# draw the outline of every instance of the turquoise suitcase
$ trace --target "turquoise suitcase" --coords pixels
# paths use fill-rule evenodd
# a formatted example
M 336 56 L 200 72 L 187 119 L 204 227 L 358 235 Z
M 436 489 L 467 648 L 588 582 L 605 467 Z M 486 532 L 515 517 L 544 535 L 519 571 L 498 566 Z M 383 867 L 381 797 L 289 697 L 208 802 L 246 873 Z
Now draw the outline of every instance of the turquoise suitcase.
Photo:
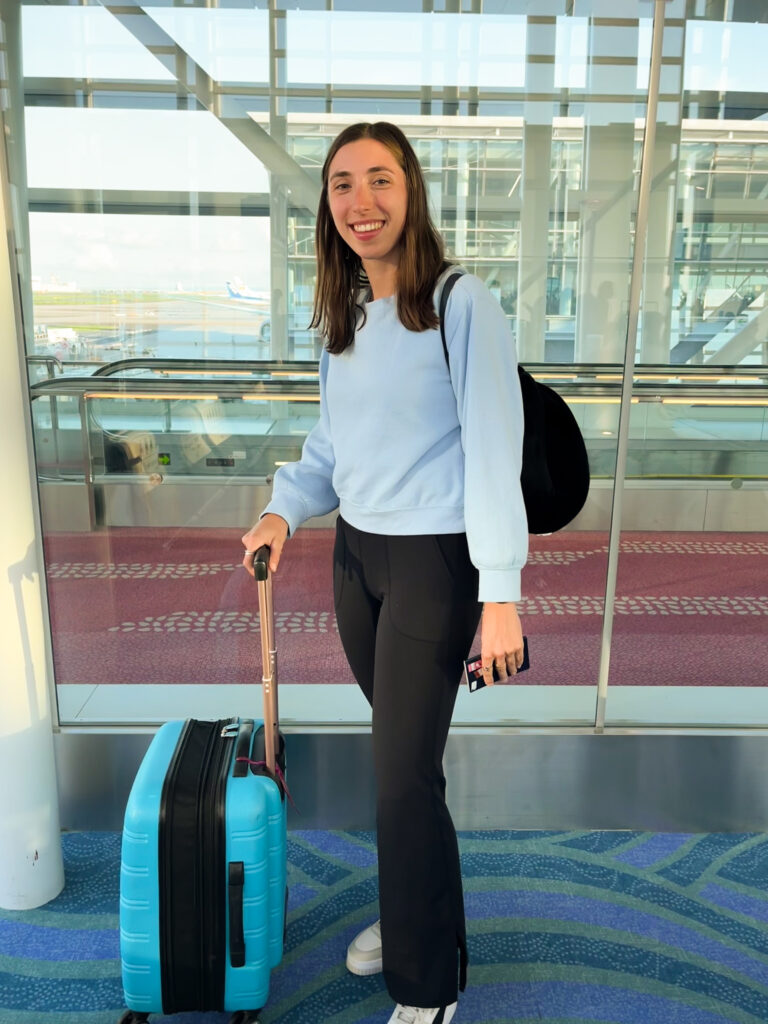
M 163 724 L 153 739 L 136 776 L 126 808 L 122 844 L 120 891 L 120 938 L 123 986 L 127 1010 L 119 1024 L 142 1024 L 153 1013 L 171 1014 L 184 1011 L 230 1011 L 230 1024 L 254 1023 L 268 999 L 270 972 L 282 959 L 286 917 L 286 802 L 284 741 L 277 728 L 276 665 L 273 638 L 271 584 L 266 572 L 267 555 L 262 548 L 256 559 L 261 614 L 265 721 L 238 718 L 209 722 L 191 719 Z

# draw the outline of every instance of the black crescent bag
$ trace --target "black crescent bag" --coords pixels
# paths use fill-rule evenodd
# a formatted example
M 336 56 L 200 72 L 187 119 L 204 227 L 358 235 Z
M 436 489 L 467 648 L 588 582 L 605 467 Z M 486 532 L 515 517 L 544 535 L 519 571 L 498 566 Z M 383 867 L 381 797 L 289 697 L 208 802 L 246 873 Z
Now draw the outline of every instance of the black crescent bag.
M 524 413 L 524 429 L 521 483 L 530 534 L 549 534 L 562 528 L 574 519 L 586 502 L 590 484 L 589 464 L 585 443 L 579 427 L 568 405 L 555 390 L 537 381 L 522 367 L 518 366 Z M 457 271 L 444 281 L 439 304 L 440 331 L 446 363 L 450 366 L 444 328 L 445 313 L 450 292 L 462 273 Z

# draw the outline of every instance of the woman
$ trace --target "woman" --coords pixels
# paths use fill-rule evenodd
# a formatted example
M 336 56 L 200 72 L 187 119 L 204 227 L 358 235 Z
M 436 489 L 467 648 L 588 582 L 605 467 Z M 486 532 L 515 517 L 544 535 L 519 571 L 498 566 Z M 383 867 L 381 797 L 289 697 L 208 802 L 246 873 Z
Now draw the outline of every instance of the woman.
M 442 349 L 436 303 L 447 271 L 442 241 L 430 219 L 424 178 L 414 151 L 398 127 L 383 122 L 349 126 L 333 141 L 324 165 L 316 232 L 318 274 L 312 326 L 320 327 L 327 343 L 320 360 L 321 417 L 304 444 L 301 460 L 277 470 L 272 498 L 259 521 L 242 539 L 250 572 L 253 550 L 268 543 L 274 573 L 286 539 L 307 519 L 339 508 L 334 556 L 334 598 L 340 637 L 353 672 L 371 706 L 376 781 L 380 919 L 350 944 L 346 966 L 357 974 L 382 972 L 396 1007 L 389 1024 L 449 1024 L 457 1010 L 457 988 L 464 988 L 467 962 L 460 866 L 456 836 L 446 804 L 442 759 L 462 668 L 482 613 L 482 668 L 489 684 L 494 663 L 501 678 L 515 673 L 523 657 L 522 631 L 516 608 L 527 550 L 527 526 L 520 485 L 523 419 L 514 348 L 503 311 L 478 278 L 463 274 L 450 295 L 444 321 L 450 371 Z

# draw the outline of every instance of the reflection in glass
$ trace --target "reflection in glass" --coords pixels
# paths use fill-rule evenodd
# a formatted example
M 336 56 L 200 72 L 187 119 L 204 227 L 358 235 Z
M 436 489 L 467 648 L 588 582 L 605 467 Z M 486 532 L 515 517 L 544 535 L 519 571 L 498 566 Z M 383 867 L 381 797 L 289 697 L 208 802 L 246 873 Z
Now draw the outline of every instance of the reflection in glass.
M 765 514 L 765 489 L 768 478 L 768 407 L 762 380 L 756 388 L 735 383 L 709 397 L 705 392 L 696 399 L 670 396 L 652 404 L 635 406 L 631 442 L 635 450 L 623 522 L 612 652 L 608 712 L 609 724 L 765 725 L 768 711 L 753 688 L 765 686 L 763 667 L 768 654 L 764 562 L 768 549 Z M 717 390 L 716 377 L 704 387 Z
M 480 13 L 429 11 L 419 2 L 400 12 L 320 8 L 319 4 L 143 8 L 143 17 L 178 45 L 179 78 L 103 7 L 25 7 L 23 28 L 34 329 L 28 332 L 30 381 L 87 377 L 113 360 L 140 359 L 119 373 L 129 390 L 103 398 L 38 391 L 32 403 L 53 599 L 56 673 L 70 713 L 130 719 L 141 704 L 132 686 L 238 682 L 256 629 L 246 581 L 237 573 L 239 535 L 265 505 L 275 464 L 295 457 L 317 414 L 314 403 L 253 393 L 254 380 L 206 362 L 174 373 L 189 393 L 137 398 L 129 387 L 165 379 L 145 364 L 160 359 L 224 360 L 250 367 L 284 359 L 315 367 L 322 342 L 309 330 L 314 288 L 314 200 L 327 145 L 345 122 L 389 117 L 413 139 L 449 253 L 490 285 L 507 316 L 521 361 L 564 392 L 587 438 L 593 477 L 589 503 L 570 530 L 532 541 L 522 608 L 533 660 L 525 685 L 498 688 L 482 705 L 461 697 L 455 721 L 591 725 L 594 714 L 628 297 L 651 34 L 648 3 L 630 3 L 617 24 L 613 5 L 590 1 L 566 16 L 561 5 L 544 5 L 534 18 L 491 2 Z M 688 18 L 678 0 L 667 7 L 662 88 L 631 413 L 608 724 L 747 720 L 747 711 L 707 707 L 695 684 L 714 680 L 717 646 L 742 638 L 743 658 L 727 681 L 743 679 L 765 614 L 745 574 L 764 549 L 766 410 L 736 377 L 768 365 L 768 239 L 763 225 L 768 173 L 762 57 L 767 26 Z M 337 716 L 332 687 L 349 684 L 329 605 L 330 522 L 293 538 L 278 612 L 286 640 L 288 703 L 299 722 Z M 151 587 L 153 608 L 137 605 Z

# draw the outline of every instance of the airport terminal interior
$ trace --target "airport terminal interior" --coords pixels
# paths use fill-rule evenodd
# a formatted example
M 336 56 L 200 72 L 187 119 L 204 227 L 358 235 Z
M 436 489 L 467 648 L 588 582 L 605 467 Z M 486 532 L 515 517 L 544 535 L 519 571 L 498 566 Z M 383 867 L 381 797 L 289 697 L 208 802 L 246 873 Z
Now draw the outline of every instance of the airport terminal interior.
M 761 0 L 121 0 L 2 3 L 2 188 L 8 253 L 2 367 L 24 409 L 0 411 L 22 463 L 6 487 L 35 489 L 29 523 L 5 549 L 7 622 L 22 660 L 0 728 L 0 748 L 41 720 L 52 743 L 68 886 L 49 906 L 18 918 L 0 911 L 0 1024 L 115 1022 L 116 893 L 121 821 L 133 777 L 157 727 L 174 719 L 260 716 L 261 630 L 254 581 L 243 571 L 241 538 L 269 501 L 275 470 L 296 459 L 319 414 L 321 336 L 311 325 L 316 272 L 314 228 L 324 154 L 342 127 L 360 121 L 394 121 L 414 144 L 448 256 L 481 279 L 501 303 L 521 365 L 565 398 L 586 440 L 591 480 L 586 505 L 562 531 L 531 537 L 519 608 L 531 655 L 528 672 L 476 694 L 461 686 L 445 760 L 449 804 L 460 835 L 478 983 L 455 1020 L 713 1024 L 768 1021 L 768 342 L 768 4 Z M 375 903 L 374 783 L 370 761 L 370 712 L 344 657 L 334 613 L 332 563 L 336 513 L 308 521 L 288 543 L 274 585 L 280 719 L 287 742 L 290 786 L 288 950 L 263 1022 L 384 1022 L 387 996 L 378 982 L 355 987 L 330 963 Z M 79 975 L 23 929 L 83 933 Z M 179 1024 L 224 1023 L 226 1016 L 181 1014 Z M 33 585 L 43 609 L 37 626 L 28 616 Z

